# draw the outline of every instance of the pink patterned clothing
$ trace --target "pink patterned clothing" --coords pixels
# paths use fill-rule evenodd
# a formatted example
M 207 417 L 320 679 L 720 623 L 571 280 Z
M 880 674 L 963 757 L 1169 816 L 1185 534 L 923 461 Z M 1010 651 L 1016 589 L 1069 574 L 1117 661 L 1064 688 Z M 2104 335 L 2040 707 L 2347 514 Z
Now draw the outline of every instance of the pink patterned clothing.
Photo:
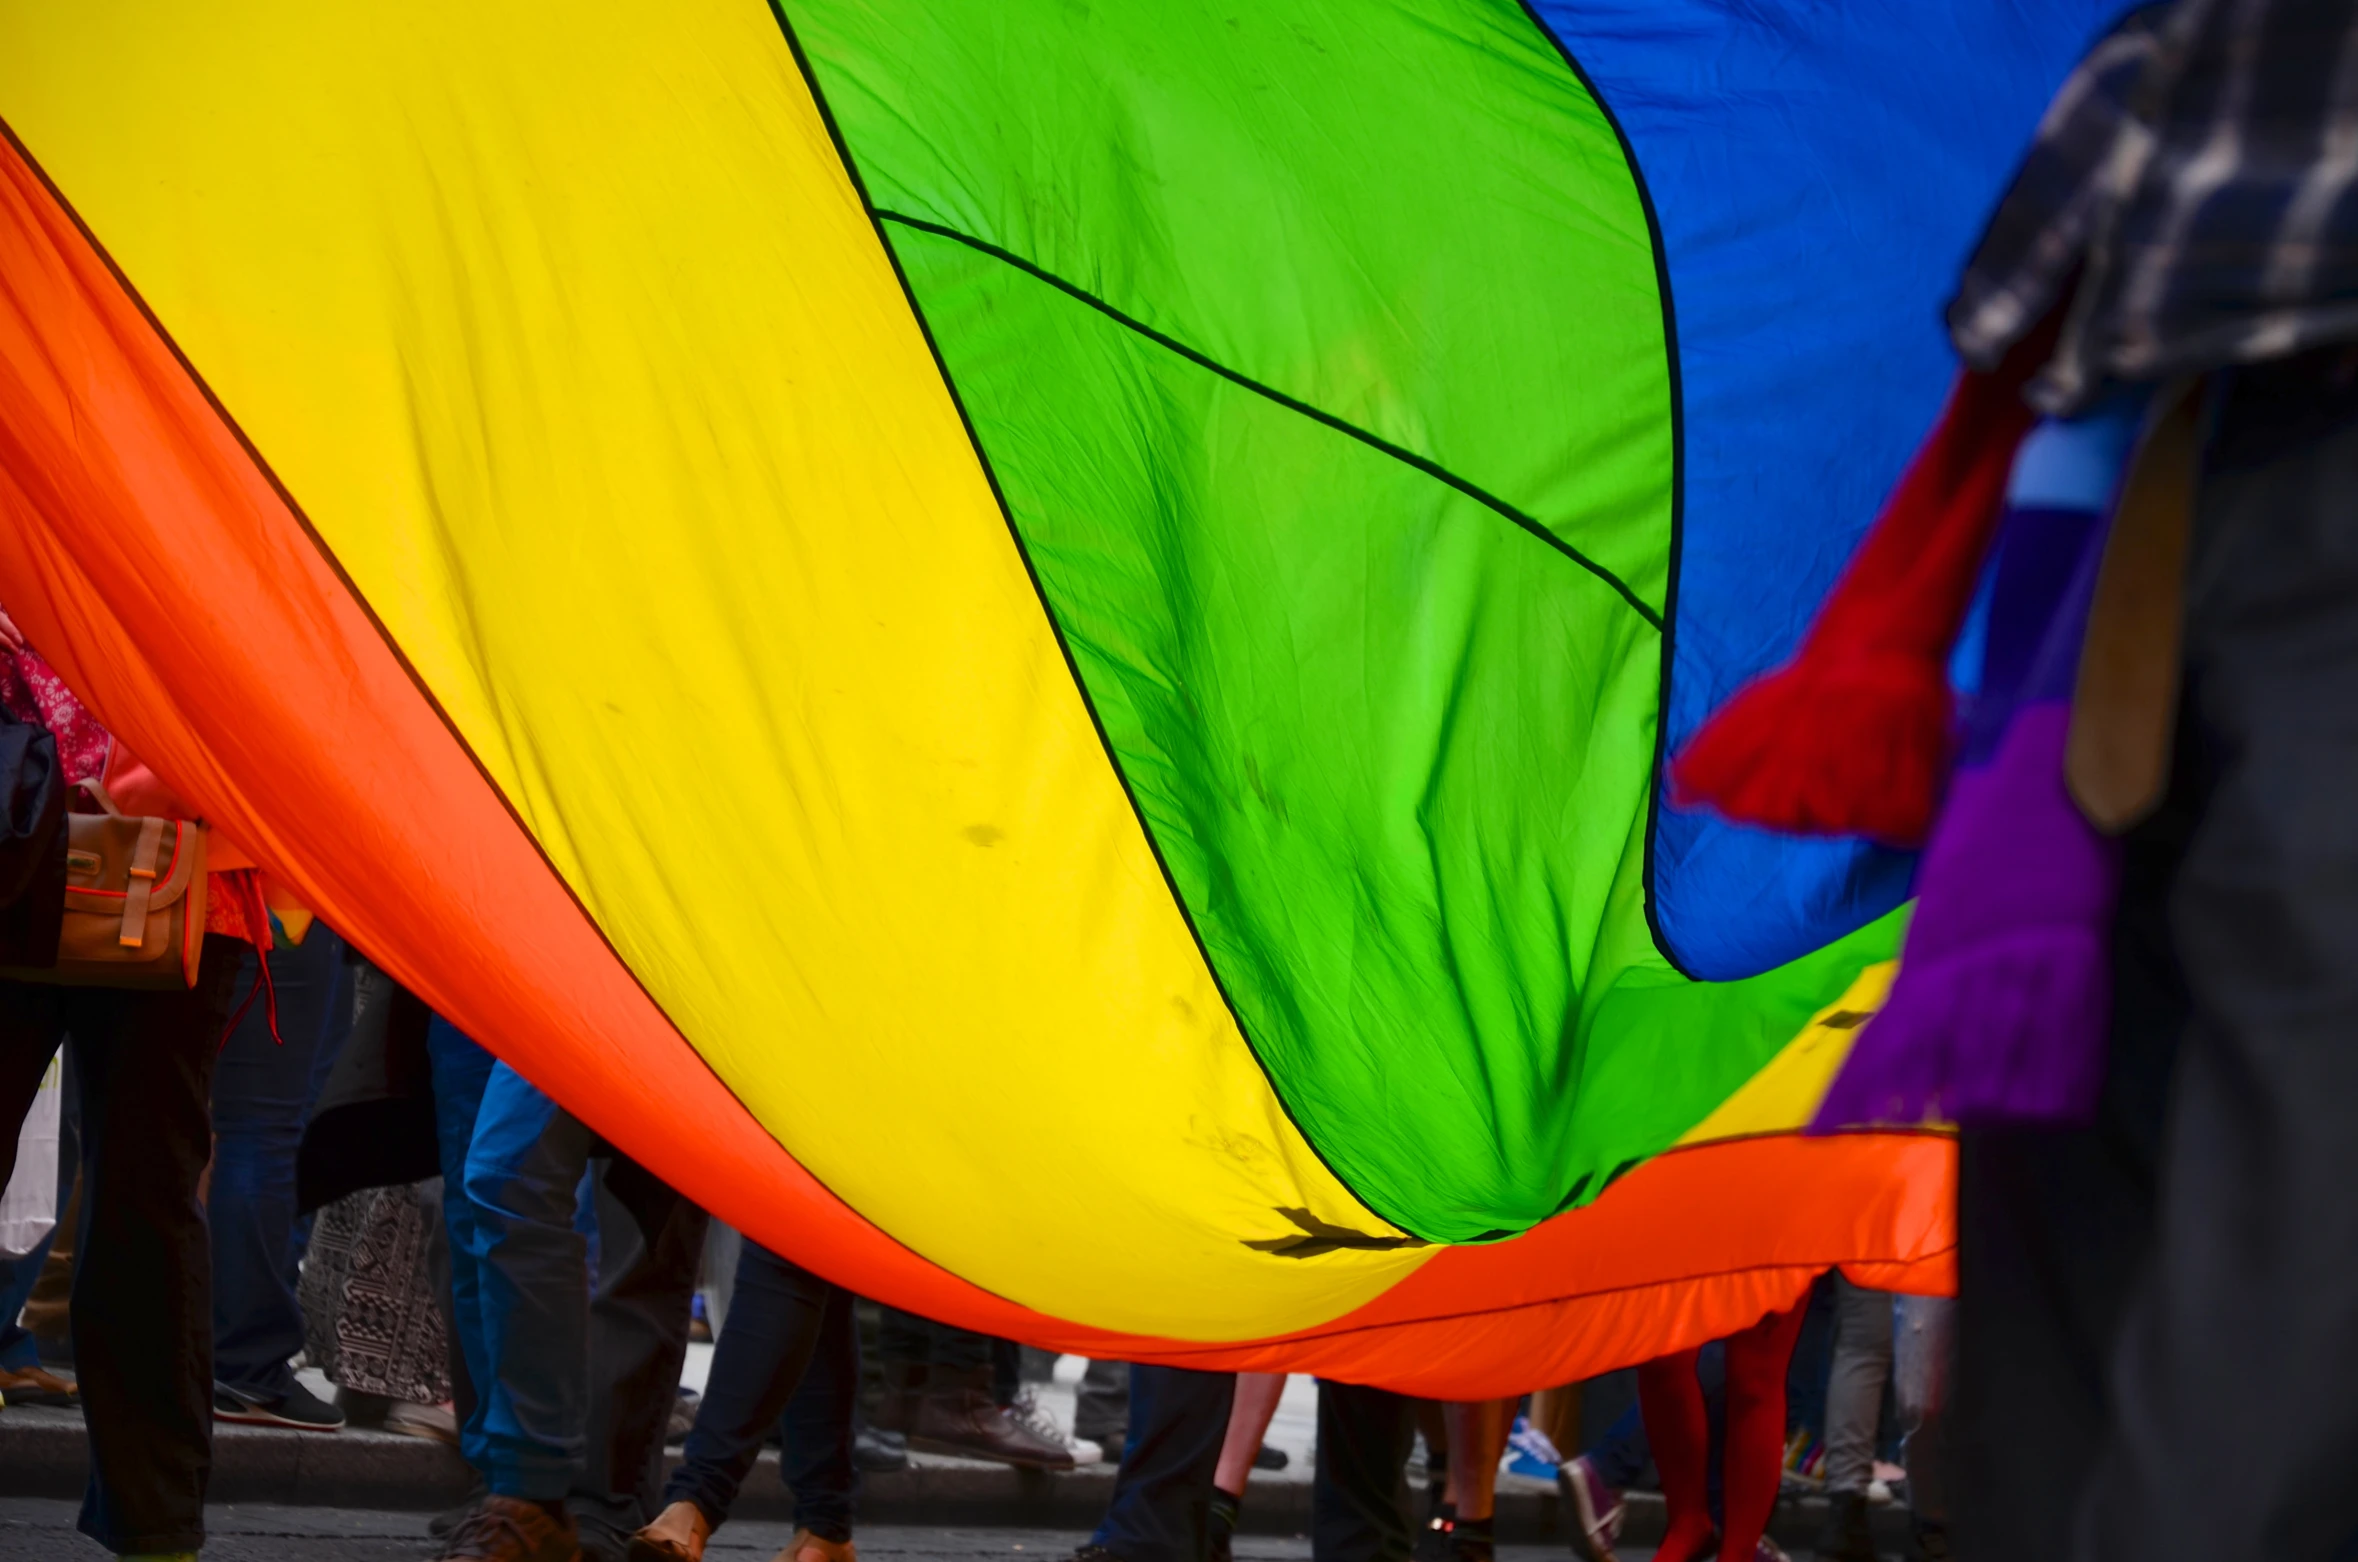
M 0 707 L 16 720 L 48 729 L 55 739 L 67 785 L 102 776 L 112 739 L 46 661 L 29 646 L 12 653 L 0 651 Z
M 55 740 L 65 780 L 69 787 L 87 779 L 103 779 L 115 743 L 50 664 L 29 646 L 14 652 L 0 651 L 0 708 L 16 720 L 45 727 Z M 242 868 L 214 872 L 206 900 L 205 932 L 224 934 L 267 950 L 271 945 L 257 870 Z

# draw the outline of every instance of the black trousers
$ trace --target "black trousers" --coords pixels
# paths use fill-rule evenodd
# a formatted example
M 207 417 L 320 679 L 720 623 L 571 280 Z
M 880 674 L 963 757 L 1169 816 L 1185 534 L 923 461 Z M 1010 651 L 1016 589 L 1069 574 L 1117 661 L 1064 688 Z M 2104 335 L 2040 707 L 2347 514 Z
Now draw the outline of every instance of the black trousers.
M 212 1349 L 210 1257 L 197 1188 L 211 1154 L 209 1104 L 212 1073 L 227 1018 L 241 944 L 209 934 L 196 988 L 144 991 L 0 982 L 0 1186 L 13 1171 L 19 1127 L 50 1059 L 69 1036 L 80 1096 L 82 1193 L 70 1318 L 92 1458 L 79 1528 L 115 1553 L 190 1551 L 203 1544 L 203 1508 L 211 1461 Z
M 626 1534 L 653 1518 L 663 1486 L 665 1440 L 686 1354 L 692 1300 L 709 1220 L 704 1211 L 625 1155 L 593 1157 L 599 1230 L 599 1272 L 590 1303 L 587 1444 L 582 1474 L 568 1500 L 584 1529 L 609 1536 Z
M 682 1455 L 664 1490 L 664 1502 L 693 1501 L 714 1528 L 725 1523 L 770 1431 L 783 1425 L 781 1476 L 796 1497 L 796 1522 L 826 1540 L 849 1541 L 856 1474 L 850 1452 L 859 1374 L 857 1333 L 850 1294 L 748 1239 L 742 1245 L 734 1292 L 713 1358 L 705 1395 Z
M 2086 1562 L 2358 1556 L 2358 1131 L 2358 706 L 2358 388 L 2327 358 L 2239 373 L 2218 403 L 2198 497 L 2186 616 L 2187 712 L 2170 808 L 2131 844 L 2118 932 L 2116 1018 L 2101 1120 L 2081 1134 L 1974 1136 L 1965 1144 L 1960 1186 L 1959 1554 L 1973 1560 L 2066 1554 Z
M 1312 1549 L 1315 1562 L 1405 1562 L 1415 1541 L 1404 1469 L 1415 1436 L 1415 1400 L 1390 1391 L 1320 1379 L 1319 1384 L 1318 1434 L 1313 1492 Z
M 1092 1540 L 1126 1562 L 1201 1562 L 1207 1556 L 1209 1507 L 1218 1460 L 1233 1405 L 1235 1374 L 1139 1364 L 1130 1368 L 1130 1444 L 1121 1461 L 1108 1511 Z

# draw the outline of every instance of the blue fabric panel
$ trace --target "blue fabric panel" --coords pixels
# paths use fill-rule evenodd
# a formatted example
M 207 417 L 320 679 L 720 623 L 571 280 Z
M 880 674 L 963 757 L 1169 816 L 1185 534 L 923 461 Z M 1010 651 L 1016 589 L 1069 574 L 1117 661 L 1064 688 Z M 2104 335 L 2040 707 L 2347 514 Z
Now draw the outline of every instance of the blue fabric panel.
M 1623 129 L 1656 210 L 1675 317 L 1682 420 L 1682 531 L 1665 728 L 1672 751 L 1743 682 L 1787 658 L 1936 411 L 1953 369 L 1939 311 L 2051 93 L 2089 42 L 2125 8 L 2121 0 L 1786 0 L 1535 0 L 1534 9 L 1585 72 Z M 1881 916 L 1907 895 L 1913 856 L 1851 841 L 1793 839 L 1670 808 L 1665 798 L 1652 838 L 1651 907 L 1664 952 L 1695 977 L 1731 980 L 1775 967 Z

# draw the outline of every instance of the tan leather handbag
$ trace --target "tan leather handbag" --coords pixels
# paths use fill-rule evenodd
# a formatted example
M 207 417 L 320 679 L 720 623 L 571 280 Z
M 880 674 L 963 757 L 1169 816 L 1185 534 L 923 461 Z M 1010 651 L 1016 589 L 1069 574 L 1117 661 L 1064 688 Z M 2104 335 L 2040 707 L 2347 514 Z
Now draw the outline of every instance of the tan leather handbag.
M 102 811 L 69 814 L 65 903 L 57 964 L 47 968 L 5 968 L 0 974 L 12 979 L 66 985 L 147 988 L 194 987 L 204 935 L 207 879 L 204 828 L 198 821 L 122 814 L 102 784 L 85 780 L 79 787 Z

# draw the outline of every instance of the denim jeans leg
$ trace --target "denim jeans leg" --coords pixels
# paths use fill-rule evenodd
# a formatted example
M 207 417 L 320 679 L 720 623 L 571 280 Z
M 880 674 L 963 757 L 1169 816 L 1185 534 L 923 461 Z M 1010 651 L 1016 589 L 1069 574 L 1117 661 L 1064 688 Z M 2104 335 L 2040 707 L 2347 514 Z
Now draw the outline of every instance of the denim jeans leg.
M 582 1475 L 586 1455 L 589 1291 L 586 1242 L 575 1222 L 591 1142 L 586 1128 L 502 1062 L 494 1067 L 478 1114 L 465 1168 L 464 1193 L 473 1221 L 467 1244 L 474 1262 L 485 1371 L 474 1380 L 478 1401 L 473 1438 L 489 1488 L 496 1494 L 545 1501 L 564 1499 Z
M 322 1075 L 321 1060 L 338 1042 L 334 1001 L 343 975 L 342 941 L 326 927 L 316 925 L 301 947 L 281 944 L 267 956 L 278 1005 L 278 1038 L 272 1037 L 265 1005 L 257 1000 L 227 1037 L 216 1068 L 213 1091 L 214 1159 L 207 1210 L 214 1278 L 215 1381 L 249 1399 L 275 1403 L 295 1386 L 290 1360 L 303 1346 L 303 1317 L 295 1296 L 296 1155 L 311 1102 Z M 242 995 L 258 975 L 251 949 L 239 966 L 237 989 Z
M 849 1298 L 830 1283 L 747 1239 L 743 1244 L 728 1320 L 716 1345 L 704 1398 L 683 1451 L 683 1463 L 666 1484 L 664 1502 L 691 1501 L 716 1526 L 725 1521 L 770 1429 L 778 1424 L 805 1373 L 831 1304 L 840 1301 L 844 1319 L 850 1319 Z
M 841 1543 L 851 1540 L 859 1475 L 851 1453 L 861 1366 L 853 1296 L 834 1287 L 824 1309 L 815 1348 L 781 1420 L 781 1478 L 794 1498 L 796 1524 L 824 1540 Z
M 480 1398 L 472 1386 L 484 1381 L 487 1371 L 476 1264 L 473 1255 L 474 1216 L 464 1192 L 466 1162 L 483 1096 L 495 1062 L 488 1052 L 437 1014 L 430 1020 L 427 1036 L 441 1170 L 443 1245 L 449 1272 L 448 1296 L 455 1408 L 462 1430 L 461 1451 L 478 1472 L 485 1470 L 479 1443 Z

